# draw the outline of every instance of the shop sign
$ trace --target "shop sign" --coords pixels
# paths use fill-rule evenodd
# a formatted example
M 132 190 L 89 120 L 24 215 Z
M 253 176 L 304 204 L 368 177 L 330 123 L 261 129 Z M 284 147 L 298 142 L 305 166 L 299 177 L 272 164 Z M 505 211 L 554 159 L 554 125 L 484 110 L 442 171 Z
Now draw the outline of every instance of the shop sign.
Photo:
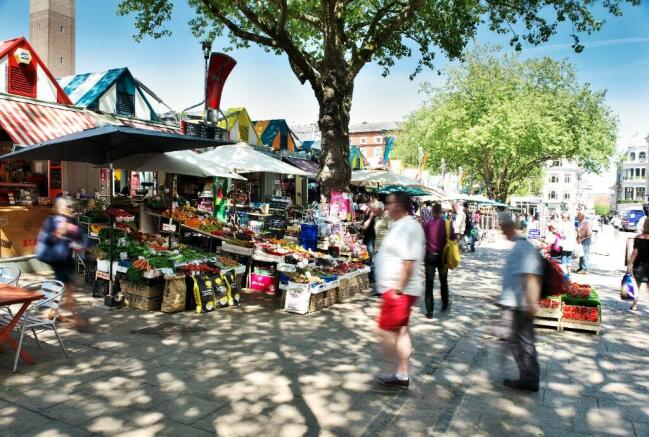
M 531 240 L 540 239 L 540 229 L 529 229 L 528 232 L 528 239 Z
M 12 242 L 8 240 L 0 239 L 0 247 L 10 249 L 12 248 L 13 244 Z
M 22 48 L 18 48 L 14 53 L 14 57 L 17 63 L 24 64 L 30 64 L 32 59 L 32 55 L 31 54 L 28 50 Z
M 35 247 L 37 244 L 37 240 L 35 239 L 27 239 L 23 240 L 23 248 L 31 247 Z

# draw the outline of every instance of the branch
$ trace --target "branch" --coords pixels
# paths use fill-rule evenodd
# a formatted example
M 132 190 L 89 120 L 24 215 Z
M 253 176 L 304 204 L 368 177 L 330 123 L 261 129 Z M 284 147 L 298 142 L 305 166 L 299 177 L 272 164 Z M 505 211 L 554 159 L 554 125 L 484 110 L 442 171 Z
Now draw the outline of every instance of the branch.
M 359 49 L 354 51 L 352 55 L 350 74 L 355 77 L 364 65 L 369 62 L 376 51 L 384 45 L 388 40 L 394 36 L 394 32 L 398 30 L 407 22 L 414 17 L 417 10 L 424 4 L 425 0 L 408 0 L 399 13 L 390 19 L 382 26 L 380 26 L 380 19 L 386 16 L 392 6 L 402 3 L 395 2 L 387 4 L 382 10 L 378 11 L 376 16 L 367 32 L 367 35 Z
M 244 30 L 238 25 L 232 21 L 219 9 L 215 7 L 212 3 L 208 2 L 206 6 L 210 13 L 219 19 L 228 29 L 232 33 L 239 38 L 257 43 L 258 44 L 272 48 L 279 48 L 277 42 L 271 38 L 266 37 Z
M 288 7 L 287 0 L 275 0 L 278 4 L 280 8 L 280 17 L 277 23 L 276 29 L 278 33 L 283 31 L 285 30 L 288 13 Z

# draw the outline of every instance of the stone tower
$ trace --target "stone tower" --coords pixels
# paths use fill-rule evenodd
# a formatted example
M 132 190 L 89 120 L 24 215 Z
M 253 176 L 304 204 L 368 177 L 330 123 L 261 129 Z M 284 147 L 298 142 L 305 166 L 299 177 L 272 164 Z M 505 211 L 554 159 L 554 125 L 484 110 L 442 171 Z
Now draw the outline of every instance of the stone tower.
M 69 76 L 75 74 L 75 0 L 30 0 L 30 34 L 29 41 L 55 77 Z

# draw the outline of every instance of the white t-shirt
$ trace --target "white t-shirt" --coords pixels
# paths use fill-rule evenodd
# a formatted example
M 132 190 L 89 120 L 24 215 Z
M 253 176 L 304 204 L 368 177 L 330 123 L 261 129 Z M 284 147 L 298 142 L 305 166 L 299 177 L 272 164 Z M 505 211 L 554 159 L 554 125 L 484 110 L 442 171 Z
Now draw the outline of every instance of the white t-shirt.
M 454 232 L 459 235 L 463 235 L 465 231 L 466 227 L 466 215 L 463 210 L 459 210 L 456 214 L 453 224 Z
M 403 292 L 413 296 L 421 296 L 424 288 L 424 277 L 423 266 L 426 238 L 422 227 L 412 216 L 407 216 L 391 224 L 389 231 L 383 240 L 376 262 L 377 290 L 381 292 L 396 288 L 401 276 L 403 261 L 415 261 L 415 265 L 410 279 Z
M 560 243 L 563 251 L 569 252 L 574 251 L 576 244 L 577 233 L 574 224 L 575 223 L 571 220 L 563 221 L 558 224 L 560 234 L 564 237 Z
M 636 235 L 640 235 L 644 233 L 643 232 L 644 224 L 646 220 L 646 216 L 644 216 L 638 220 L 637 225 L 637 230 Z

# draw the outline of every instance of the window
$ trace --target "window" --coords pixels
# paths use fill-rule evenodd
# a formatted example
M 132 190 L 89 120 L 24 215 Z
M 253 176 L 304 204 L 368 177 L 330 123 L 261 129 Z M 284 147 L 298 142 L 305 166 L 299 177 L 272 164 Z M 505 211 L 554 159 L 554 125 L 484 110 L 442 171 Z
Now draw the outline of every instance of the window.
M 641 170 L 641 176 L 644 178 L 646 174 L 646 169 L 643 167 Z
M 642 151 L 644 152 L 640 152 L 638 156 L 639 160 L 642 162 L 646 161 L 647 156 L 646 152 Z
M 553 161 L 552 162 L 552 166 L 555 167 L 559 167 L 561 164 L 559 160 L 555 160 Z
M 633 196 L 634 190 L 633 192 L 633 187 L 626 187 L 625 190 L 625 197 L 624 195 L 625 200 L 633 200 Z
M 60 33 L 64 33 L 64 29 L 65 29 L 63 25 L 61 26 L 60 27 Z
M 64 64 L 64 58 L 62 57 L 60 57 L 60 64 Z
M 374 140 L 375 144 L 382 144 L 383 142 L 383 137 L 379 136 L 376 136 Z
M 367 137 L 361 137 L 360 140 L 360 144 L 367 144 Z
M 635 161 L 636 157 L 636 154 L 634 152 L 630 152 L 629 155 L 629 160 L 631 161 Z
M 117 105 L 116 109 L 118 114 L 128 116 L 134 116 L 135 108 L 135 95 L 124 92 L 117 92 Z
M 636 168 L 635 171 L 635 175 L 636 177 L 640 177 L 640 168 Z
M 564 178 L 564 182 L 567 183 L 571 183 L 571 177 L 568 175 L 567 174 Z
M 558 183 L 559 181 L 559 177 L 556 175 L 551 175 L 549 180 L 551 184 L 552 183 Z
M 41 28 L 40 24 L 37 24 L 37 30 L 41 31 L 40 30 Z
M 569 193 L 564 193 L 563 199 L 566 200 L 570 200 L 570 196 L 571 197 Z
M 645 193 L 645 187 L 636 187 L 635 192 L 636 196 L 636 200 L 642 201 L 644 199 Z
M 555 200 L 557 199 L 557 195 L 555 191 L 550 191 L 550 193 L 548 195 L 549 200 Z

